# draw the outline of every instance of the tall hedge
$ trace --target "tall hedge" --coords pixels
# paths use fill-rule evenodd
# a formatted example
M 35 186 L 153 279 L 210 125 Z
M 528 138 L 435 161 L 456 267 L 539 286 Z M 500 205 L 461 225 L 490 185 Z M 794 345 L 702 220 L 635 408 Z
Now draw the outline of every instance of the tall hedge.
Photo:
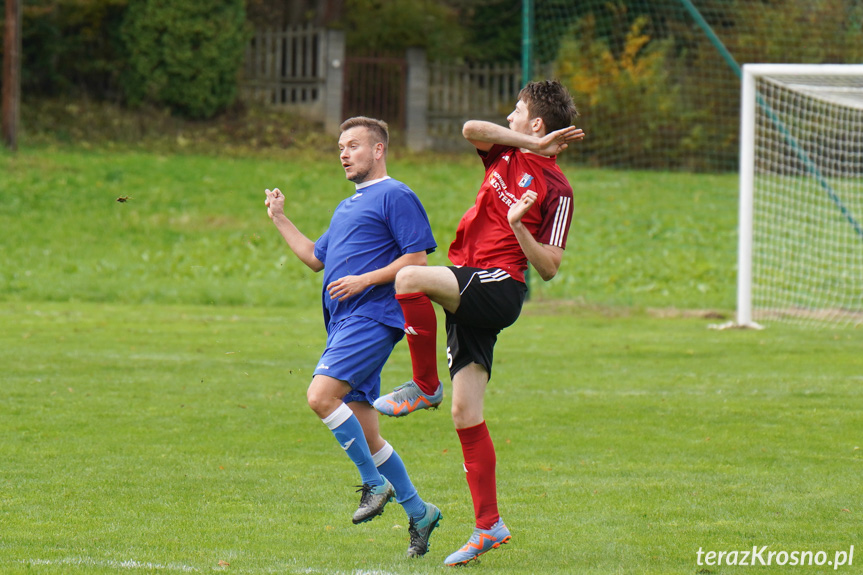
M 120 79 L 129 104 L 133 106 L 145 103 L 166 106 L 178 115 L 194 119 L 205 119 L 213 116 L 234 102 L 238 87 L 238 72 L 243 61 L 245 45 L 249 37 L 243 0 L 130 0 L 121 33 L 127 52 L 127 68 Z

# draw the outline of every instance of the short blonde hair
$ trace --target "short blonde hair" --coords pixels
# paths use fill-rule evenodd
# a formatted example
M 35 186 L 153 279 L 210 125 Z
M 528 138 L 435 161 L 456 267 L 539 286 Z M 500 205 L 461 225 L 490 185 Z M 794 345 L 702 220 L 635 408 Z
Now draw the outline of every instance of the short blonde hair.
M 381 120 L 363 116 L 358 116 L 347 119 L 339 126 L 342 133 L 350 129 L 357 127 L 362 127 L 367 129 L 377 141 L 373 142 L 373 144 L 380 142 L 384 144 L 384 151 L 386 152 L 388 148 L 388 142 L 389 136 L 387 123 Z

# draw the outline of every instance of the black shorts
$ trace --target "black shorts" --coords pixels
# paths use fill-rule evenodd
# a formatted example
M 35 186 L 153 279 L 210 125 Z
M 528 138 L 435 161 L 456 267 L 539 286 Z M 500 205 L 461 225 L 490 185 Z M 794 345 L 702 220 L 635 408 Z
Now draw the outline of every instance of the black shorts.
M 482 365 L 491 377 L 494 346 L 499 332 L 514 323 L 520 314 L 527 290 L 526 284 L 514 279 L 501 269 L 485 269 L 450 266 L 458 281 L 461 298 L 459 306 L 455 313 L 446 312 L 447 358 L 451 377 L 471 363 Z

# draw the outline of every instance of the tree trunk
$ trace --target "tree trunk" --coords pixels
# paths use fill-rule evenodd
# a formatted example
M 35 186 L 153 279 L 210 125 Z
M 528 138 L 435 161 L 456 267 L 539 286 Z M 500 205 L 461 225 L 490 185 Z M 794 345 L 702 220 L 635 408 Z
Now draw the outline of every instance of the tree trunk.
M 17 141 L 19 117 L 21 54 L 21 0 L 5 0 L 6 9 L 5 16 L 3 73 L 2 96 L 2 135 L 4 143 L 12 150 L 17 150 Z

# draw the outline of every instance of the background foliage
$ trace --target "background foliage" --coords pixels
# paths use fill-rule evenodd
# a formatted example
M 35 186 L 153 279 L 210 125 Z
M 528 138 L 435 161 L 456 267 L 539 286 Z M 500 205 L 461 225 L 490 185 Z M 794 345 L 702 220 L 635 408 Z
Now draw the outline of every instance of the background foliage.
M 121 78 L 129 104 L 138 105 L 144 102 L 168 107 L 180 114 L 192 118 L 209 118 L 233 104 L 237 91 L 238 70 L 242 63 L 249 32 L 246 27 L 243 0 L 132 0 L 125 16 L 121 32 L 127 53 L 127 65 Z
M 255 25 L 272 24 L 272 16 L 300 18 L 304 22 L 344 28 L 350 53 L 402 53 L 411 46 L 424 47 L 431 59 L 493 63 L 519 62 L 522 48 L 521 3 L 508 0 L 351 0 L 316 3 L 326 14 L 317 14 L 309 2 L 289 12 L 283 0 L 218 1 L 214 0 L 27 0 L 24 7 L 24 99 L 39 96 L 59 97 L 82 96 L 98 100 L 154 104 L 191 118 L 210 117 L 228 108 L 234 97 L 245 38 L 242 26 L 247 10 Z M 594 165 L 660 169 L 731 170 L 736 168 L 739 82 L 679 0 L 535 0 L 534 56 L 539 64 L 554 64 L 551 73 L 564 79 L 578 98 L 585 130 L 605 137 L 586 140 L 582 159 Z M 863 0 L 696 0 L 695 5 L 738 62 L 863 62 Z
M 602 138 L 586 138 L 583 156 L 591 165 L 708 171 L 736 170 L 739 151 L 738 142 L 740 83 L 734 72 L 679 0 L 587 0 L 575 3 L 558 0 L 537 0 L 537 57 L 554 59 L 554 72 L 571 88 L 583 113 L 580 122 L 588 134 L 602 134 Z M 863 63 L 863 3 L 859 0 L 829 0 L 814 2 L 807 0 L 696 0 L 695 6 L 738 63 Z
M 129 0 L 27 0 L 23 2 L 22 19 L 22 97 L 67 95 L 94 97 L 98 99 L 118 100 L 120 96 L 119 75 L 124 66 L 123 46 L 119 31 Z
M 22 15 L 22 94 L 25 101 L 35 97 L 82 98 L 137 105 L 143 103 L 167 108 L 176 114 L 191 118 L 209 118 L 226 109 L 235 99 L 239 71 L 250 30 L 246 27 L 244 0 L 26 0 Z
M 385 2 L 378 0 L 346 0 L 344 15 L 339 25 L 345 29 L 347 46 L 350 53 L 370 53 L 403 55 L 406 49 L 412 47 L 424 48 L 433 58 L 448 59 L 461 57 L 465 49 L 464 30 L 458 19 L 458 13 L 444 2 L 436 0 L 389 0 Z

